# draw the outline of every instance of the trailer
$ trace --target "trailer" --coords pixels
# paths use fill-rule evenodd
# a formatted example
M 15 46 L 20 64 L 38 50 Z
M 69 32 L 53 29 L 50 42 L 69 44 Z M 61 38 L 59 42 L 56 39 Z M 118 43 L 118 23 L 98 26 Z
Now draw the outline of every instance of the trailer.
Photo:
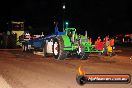
M 59 32 L 57 27 L 55 27 L 55 31 L 54 34 L 49 35 L 45 36 L 44 35 L 36 38 L 36 37 L 31 38 L 31 37 L 26 38 L 25 34 L 24 36 L 25 36 L 22 40 L 21 38 L 22 46 L 22 50 L 23 52 L 32 51 L 36 51 L 43 52 L 43 54 L 46 58 L 46 56 L 53 53 L 52 50 L 53 42 L 53 38 L 57 36 L 63 35 L 66 33 L 64 32 Z

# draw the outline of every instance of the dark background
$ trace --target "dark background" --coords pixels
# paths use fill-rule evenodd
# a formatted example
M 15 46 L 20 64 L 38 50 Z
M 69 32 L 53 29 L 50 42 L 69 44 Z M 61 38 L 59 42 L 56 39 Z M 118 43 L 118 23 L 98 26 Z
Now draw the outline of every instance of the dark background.
M 62 20 L 64 15 L 65 19 L 69 22 L 69 27 L 74 27 L 78 29 L 80 33 L 84 33 L 84 30 L 88 30 L 88 34 L 94 35 L 111 34 L 119 34 L 132 33 L 132 14 L 131 5 L 132 5 L 131 1 L 127 0 L 119 0 L 121 1 L 115 0 L 113 1 L 103 0 L 56 0 L 16 0 L 18 1 L 13 0 L 4 0 L 0 1 L 0 31 L 5 31 L 10 28 L 6 25 L 9 25 L 11 20 L 18 21 L 24 21 L 25 23 L 25 29 L 27 29 L 28 31 L 28 26 L 32 27 L 32 30 L 30 30 L 33 33 L 39 33 L 44 30 L 44 34 L 52 34 L 50 33 L 54 31 L 54 26 L 53 22 L 58 20 L 59 24 L 59 30 L 62 31 Z M 65 3 L 66 7 L 65 12 L 62 8 L 63 3 Z

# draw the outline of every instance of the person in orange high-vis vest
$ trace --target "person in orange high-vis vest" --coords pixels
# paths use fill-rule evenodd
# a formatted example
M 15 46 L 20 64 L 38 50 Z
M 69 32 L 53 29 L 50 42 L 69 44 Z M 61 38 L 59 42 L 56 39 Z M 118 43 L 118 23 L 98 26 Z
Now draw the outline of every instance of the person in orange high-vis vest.
M 95 48 L 98 50 L 103 50 L 104 45 L 104 41 L 103 43 L 101 39 L 100 37 L 101 36 L 99 36 L 96 41 L 95 44 Z
M 113 49 L 114 47 L 114 45 L 115 41 L 113 37 L 110 41 L 110 45 Z
M 95 45 L 99 43 L 100 41 L 101 43 L 101 40 L 100 35 L 95 42 Z

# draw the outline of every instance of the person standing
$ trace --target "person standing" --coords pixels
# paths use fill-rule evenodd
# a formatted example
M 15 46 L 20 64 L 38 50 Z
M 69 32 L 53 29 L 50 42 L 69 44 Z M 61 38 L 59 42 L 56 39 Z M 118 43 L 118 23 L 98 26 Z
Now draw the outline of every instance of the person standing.
M 115 41 L 114 38 L 111 38 L 110 41 L 110 45 L 112 48 L 113 50 L 114 48 Z
M 95 40 L 95 45 L 96 45 L 101 42 L 101 39 L 99 35 L 96 41 Z
M 104 39 L 104 44 L 105 42 L 104 49 L 104 54 L 107 55 L 107 48 L 110 44 L 109 40 L 109 36 L 106 36 Z

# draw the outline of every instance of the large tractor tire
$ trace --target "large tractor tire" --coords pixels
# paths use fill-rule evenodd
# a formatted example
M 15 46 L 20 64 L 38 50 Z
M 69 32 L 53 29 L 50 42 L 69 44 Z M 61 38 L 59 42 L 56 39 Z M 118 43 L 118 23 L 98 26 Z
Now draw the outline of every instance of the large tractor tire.
M 53 54 L 56 60 L 64 60 L 66 58 L 66 54 L 64 50 L 64 44 L 63 40 L 61 36 L 60 36 L 56 38 L 54 38 L 53 43 Z

